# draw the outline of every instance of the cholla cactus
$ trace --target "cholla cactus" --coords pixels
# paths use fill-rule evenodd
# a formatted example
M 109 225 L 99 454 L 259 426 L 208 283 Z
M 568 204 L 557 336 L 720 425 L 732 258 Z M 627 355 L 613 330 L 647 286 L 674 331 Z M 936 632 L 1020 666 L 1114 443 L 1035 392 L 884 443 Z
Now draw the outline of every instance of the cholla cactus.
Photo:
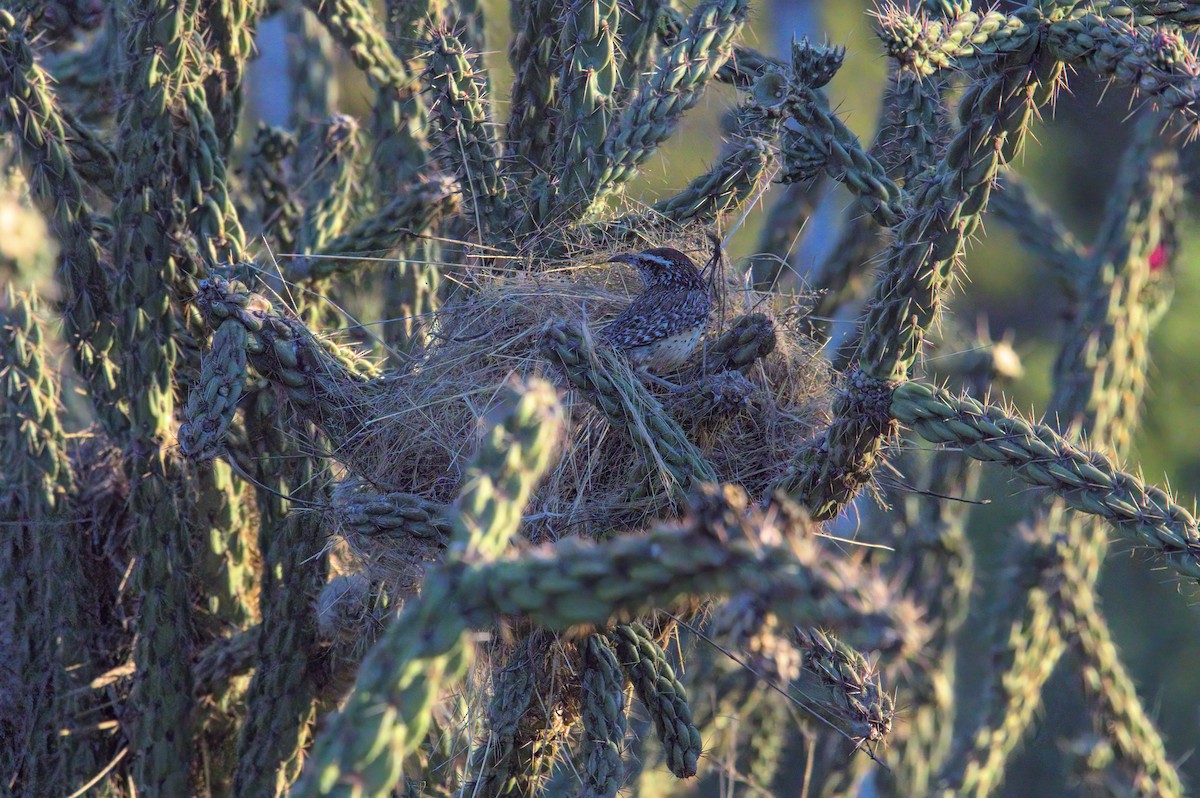
M 1072 651 L 1099 739 L 1086 742 L 1088 780 L 1142 795 L 1182 795 L 1181 778 L 1113 643 L 1094 590 L 1111 533 L 1193 586 L 1200 578 L 1200 529 L 1178 499 L 1123 466 L 1148 380 L 1148 336 L 1169 305 L 1181 199 L 1175 131 L 1200 124 L 1200 63 L 1184 34 L 1200 24 L 1194 2 L 1029 2 L 1006 14 L 947 0 L 879 7 L 875 23 L 892 71 L 875 141 L 864 147 L 826 95 L 845 53 L 804 41 L 780 60 L 739 43 L 752 8 L 743 0 L 701 0 L 686 14 L 665 2 L 514 0 L 507 116 L 489 67 L 481 6 L 349 1 L 120 0 L 107 10 L 89 2 L 18 3 L 0 11 L 0 128 L 5 134 L 4 204 L 43 217 L 38 253 L 58 252 L 52 301 L 62 335 L 50 336 L 40 299 L 7 289 L 0 300 L 0 495 L 7 500 L 0 540 L 0 772 L 14 795 L 307 796 L 617 794 L 667 770 L 679 780 L 715 771 L 768 795 L 802 738 L 811 794 L 986 795 L 996 792 L 1057 662 Z M 1021 371 L 1009 344 L 979 339 L 933 371 L 920 358 L 989 210 L 1048 260 L 1075 313 L 1057 361 L 1048 425 L 985 395 Z M 1101 235 L 1084 247 L 1008 168 L 1070 70 L 1132 87 L 1146 102 Z M 1001 463 L 1038 492 L 1011 560 L 1019 586 L 997 612 L 995 671 L 979 718 L 959 718 L 953 667 L 974 578 L 963 505 L 979 478 L 974 461 Z M 703 345 L 669 380 L 639 373 L 597 333 L 641 288 L 613 253 L 669 245 L 702 262 L 715 305 Z M 716 81 L 737 90 L 718 162 L 670 196 L 635 206 L 626 189 Z M 260 22 L 280 15 L 294 40 L 289 128 L 255 127 L 244 89 Z M 815 271 L 812 300 L 781 287 L 783 266 L 824 180 L 854 195 L 835 253 Z M 926 492 L 910 497 L 882 483 L 893 507 L 869 514 L 875 547 L 836 546 L 828 529 L 891 458 Z M 782 181 L 752 272 L 726 262 L 715 229 L 766 191 Z M 367 76 L 369 119 L 337 114 L 336 50 Z M 873 284 L 852 342 L 827 360 L 828 318 Z M 960 454 L 923 461 L 897 452 L 902 430 Z M 4 252 L 13 285 L 38 285 L 32 262 Z M 64 385 L 82 385 L 84 402 L 65 400 Z

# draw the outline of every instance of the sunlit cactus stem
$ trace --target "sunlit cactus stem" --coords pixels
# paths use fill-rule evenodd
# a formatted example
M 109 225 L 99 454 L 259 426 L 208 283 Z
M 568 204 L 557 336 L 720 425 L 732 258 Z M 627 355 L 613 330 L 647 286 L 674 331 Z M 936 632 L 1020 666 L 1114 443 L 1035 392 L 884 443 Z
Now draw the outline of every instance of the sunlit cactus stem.
M 555 135 L 553 108 L 559 103 L 556 38 L 543 34 L 556 20 L 557 6 L 552 0 L 517 0 L 510 5 L 513 35 L 508 55 L 514 74 L 511 106 L 505 134 L 506 146 L 513 157 L 506 166 L 511 175 L 530 179 L 536 165 L 543 162 Z
M 1036 98 L 1044 99 L 1041 89 L 1055 82 L 1063 67 L 1031 50 L 1014 57 L 1014 62 L 968 90 L 959 107 L 960 131 L 954 136 L 938 169 L 911 197 L 912 210 L 894 230 L 894 239 L 885 252 L 881 277 L 862 323 L 863 336 L 856 363 L 835 403 L 835 421 L 826 433 L 794 458 L 792 472 L 780 484 L 821 519 L 836 515 L 870 477 L 878 460 L 880 448 L 894 434 L 895 426 L 887 405 L 889 392 L 896 381 L 906 379 L 953 278 L 953 271 L 969 235 L 979 223 L 997 168 L 1019 150 Z
M 192 676 L 189 663 L 178 652 L 188 650 L 192 633 L 192 611 L 187 574 L 191 558 L 188 526 L 177 488 L 183 477 L 182 464 L 170 444 L 175 401 L 172 373 L 179 355 L 174 339 L 179 327 L 171 299 L 179 276 L 199 270 L 174 243 L 184 239 L 188 227 L 182 204 L 186 185 L 172 158 L 178 137 L 172 110 L 184 102 L 178 90 L 190 75 L 187 57 L 195 22 L 184 5 L 166 0 L 146 0 L 122 6 L 119 16 L 125 103 L 118 121 L 118 200 L 113 212 L 113 256 L 119 277 L 114 286 L 114 303 L 130 311 L 120 316 L 120 337 L 124 347 L 119 383 L 130 404 L 130 432 L 123 442 L 129 453 L 128 473 L 132 484 L 131 506 L 137 520 L 132 543 L 140 559 L 133 580 L 143 601 L 138 615 L 137 682 L 133 696 L 135 781 L 140 791 L 155 794 L 187 794 L 188 764 L 192 757 Z M 147 202 L 159 211 L 146 214 Z
M 1142 795 L 1181 796 L 1186 794 L 1177 766 L 1168 756 L 1160 733 L 1153 719 L 1144 708 L 1133 681 L 1121 659 L 1108 631 L 1108 625 L 1096 605 L 1096 593 L 1074 568 L 1068 568 L 1068 580 L 1062 595 L 1069 614 L 1064 624 L 1073 635 L 1073 647 L 1083 663 L 1081 681 L 1092 708 L 1097 727 L 1106 730 L 1118 755 L 1119 764 L 1137 793 Z
M 221 143 L 221 154 L 229 154 L 244 104 L 244 72 L 253 52 L 255 31 L 265 0 L 202 0 L 202 10 L 205 15 L 204 21 L 211 32 L 210 45 L 216 53 L 220 68 L 213 71 L 203 86 Z
M 443 683 L 457 681 L 472 660 L 472 648 L 467 639 L 467 618 L 454 605 L 453 566 L 428 577 L 423 594 L 384 634 L 372 654 L 363 662 L 356 687 L 344 709 L 331 719 L 294 794 L 300 795 L 353 794 L 362 779 L 371 791 L 385 791 L 397 783 L 401 775 L 398 769 L 405 753 L 415 750 L 429 721 L 427 708 Z M 496 414 L 466 474 L 452 520 L 451 557 L 459 560 L 490 559 L 499 556 L 519 527 L 522 508 L 546 466 L 558 435 L 559 412 L 552 388 L 536 381 L 515 394 Z M 391 712 L 380 715 L 378 705 L 392 706 Z
M 69 148 L 66 122 L 57 109 L 45 72 L 38 66 L 24 30 L 8 11 L 0 11 L 0 93 L 9 100 L 0 105 L 0 126 L 15 133 L 18 154 L 27 171 L 32 197 L 43 211 L 62 247 L 59 260 L 59 277 L 66 294 L 63 315 L 78 368 L 93 395 L 97 412 L 111 434 L 120 434 L 127 424 L 118 390 L 114 358 L 110 354 L 116 329 L 113 323 L 112 275 L 101 265 L 101 250 L 93 231 L 92 212 L 85 199 L 83 184 Z
M 618 3 L 613 0 L 578 0 L 568 4 L 565 18 L 562 23 L 559 46 L 564 55 L 558 81 L 561 103 L 557 127 L 558 139 L 551 159 L 559 181 L 561 196 L 557 204 L 568 209 L 577 203 L 583 204 L 577 215 L 585 215 L 593 196 L 590 192 L 594 184 L 590 175 L 603 168 L 602 154 L 605 140 L 616 106 L 616 93 L 619 87 L 619 43 L 617 38 L 623 16 Z
M 605 170 L 590 177 L 593 185 L 588 194 L 611 190 L 629 179 L 635 171 L 674 130 L 682 114 L 696 104 L 707 83 L 732 54 L 732 38 L 738 33 L 748 14 L 748 5 L 740 0 L 708 0 L 696 7 L 686 22 L 677 41 L 659 60 L 644 87 L 615 121 L 605 140 Z
M 319 253 L 328 242 L 338 236 L 348 225 L 358 182 L 357 159 L 362 144 L 358 121 L 346 115 L 336 114 L 312 125 L 307 141 L 302 142 L 309 173 L 304 188 L 305 207 L 298 231 L 298 249 L 304 253 Z
M 186 169 L 189 180 L 186 193 L 194 207 L 189 209 L 189 221 L 201 247 L 207 265 L 211 268 L 243 261 L 246 257 L 245 235 L 231 197 L 225 161 L 222 154 L 223 142 L 218 131 L 219 123 L 207 106 L 204 92 L 195 87 L 183 93 L 192 125 L 183 139 L 187 148 L 185 158 L 189 164 L 179 166 L 181 172 Z M 202 275 L 188 275 L 194 280 Z M 188 290 L 194 290 L 194 285 L 188 284 Z
M 437 131 L 437 148 L 443 159 L 449 164 L 462 187 L 466 215 L 488 244 L 499 243 L 497 236 L 503 226 L 507 195 L 510 187 L 500 167 L 501 150 L 496 138 L 484 89 L 484 83 L 477 64 L 453 32 L 443 30 L 433 33 L 432 52 L 427 69 L 427 77 L 433 93 L 431 104 L 432 121 Z
M 897 467 L 919 486 L 917 493 L 898 488 L 888 491 L 898 510 L 893 513 L 891 533 L 882 539 L 896 548 L 887 568 L 924 610 L 931 637 L 912 664 L 913 672 L 905 687 L 914 710 L 898 721 L 888 753 L 892 771 L 881 780 L 888 795 L 926 794 L 932 787 L 951 751 L 956 724 L 947 722 L 962 715 L 956 698 L 960 631 L 967 619 L 976 570 L 966 527 L 974 509 L 969 501 L 977 494 L 981 465 L 960 453 L 943 452 L 919 469 L 923 461 L 915 451 L 898 457 Z M 978 336 L 965 339 L 969 345 L 962 353 L 938 362 L 938 376 L 946 376 L 976 396 L 984 396 L 1021 375 L 1021 365 L 1010 345 Z M 955 496 L 968 501 L 947 502 L 944 496 Z
M 1163 489 L 1148 485 L 1136 476 L 1120 470 L 1106 455 L 1078 448 L 1046 426 L 1029 422 L 1000 408 L 913 381 L 896 388 L 891 405 L 893 415 L 932 443 L 958 445 L 972 458 L 1009 465 L 1015 475 L 1031 485 L 1048 488 L 1075 510 L 1107 520 L 1120 536 L 1149 549 L 1178 574 L 1192 580 L 1200 580 L 1200 530 L 1194 517 Z
M 680 522 L 657 525 L 644 535 L 614 537 L 597 545 L 575 537 L 539 550 L 522 562 L 498 561 L 464 571 L 458 576 L 462 592 L 475 597 L 468 603 L 473 619 L 482 624 L 500 616 L 525 616 L 547 628 L 563 630 L 579 626 L 637 619 L 638 614 L 688 595 L 746 593 L 771 596 L 780 616 L 801 625 L 843 630 L 879 646 L 882 639 L 903 639 L 909 632 L 912 609 L 901 602 L 879 601 L 888 592 L 873 574 L 826 557 L 811 535 L 807 519 L 788 506 L 771 506 L 766 514 L 749 509 L 746 494 L 731 486 L 700 485 L 692 495 L 688 511 Z M 627 574 L 623 580 L 609 580 L 607 568 Z M 789 545 L 760 545 L 762 538 L 787 541 Z

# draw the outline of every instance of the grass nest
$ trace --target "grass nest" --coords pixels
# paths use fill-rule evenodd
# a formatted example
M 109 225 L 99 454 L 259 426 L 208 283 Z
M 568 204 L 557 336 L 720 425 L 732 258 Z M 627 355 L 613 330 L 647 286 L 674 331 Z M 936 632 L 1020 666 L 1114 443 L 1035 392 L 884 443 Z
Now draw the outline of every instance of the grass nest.
M 763 497 L 785 470 L 801 443 L 827 422 L 831 375 L 817 345 L 799 331 L 806 304 L 802 296 L 752 291 L 718 258 L 712 258 L 710 274 L 715 303 L 703 344 L 677 373 L 662 375 L 681 389 L 672 390 L 635 373 L 622 357 L 590 339 L 643 289 L 635 269 L 607 261 L 624 248 L 597 252 L 585 261 L 512 263 L 468 272 L 465 285 L 430 321 L 426 342 L 415 350 L 407 366 L 345 396 L 349 416 L 365 420 L 349 433 L 334 454 L 349 470 L 344 483 L 358 493 L 411 494 L 427 514 L 452 503 L 477 442 L 481 419 L 500 398 L 502 387 L 513 379 L 541 376 L 559 386 L 565 417 L 564 435 L 549 471 L 526 510 L 525 536 L 535 543 L 577 534 L 596 537 L 642 526 L 650 518 L 672 514 L 682 493 L 671 489 L 670 478 L 633 442 L 549 362 L 543 345 L 548 325 L 564 322 L 576 324 L 598 356 L 592 362 L 633 407 L 649 393 L 675 420 L 721 481 L 739 484 L 753 497 Z M 361 534 L 342 527 L 353 551 L 397 582 L 415 585 L 421 576 L 412 567 L 441 556 L 438 536 Z M 736 371 L 716 372 L 711 347 L 740 317 L 753 312 L 770 321 L 761 332 L 774 338 L 774 348 Z M 686 252 L 699 264 L 709 259 L 710 246 L 702 240 L 654 242 Z

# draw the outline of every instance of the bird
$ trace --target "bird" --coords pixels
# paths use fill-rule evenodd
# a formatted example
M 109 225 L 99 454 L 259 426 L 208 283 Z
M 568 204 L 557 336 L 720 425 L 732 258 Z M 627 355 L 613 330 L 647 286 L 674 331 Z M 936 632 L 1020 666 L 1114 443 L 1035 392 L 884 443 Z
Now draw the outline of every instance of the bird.
M 610 258 L 609 262 L 625 263 L 638 269 L 645 288 L 625 310 L 600 331 L 597 338 L 623 352 L 633 365 L 651 375 L 669 372 L 683 364 L 699 344 L 707 325 L 713 300 L 701 273 L 687 255 L 673 248 L 659 247 L 636 253 L 620 254 Z

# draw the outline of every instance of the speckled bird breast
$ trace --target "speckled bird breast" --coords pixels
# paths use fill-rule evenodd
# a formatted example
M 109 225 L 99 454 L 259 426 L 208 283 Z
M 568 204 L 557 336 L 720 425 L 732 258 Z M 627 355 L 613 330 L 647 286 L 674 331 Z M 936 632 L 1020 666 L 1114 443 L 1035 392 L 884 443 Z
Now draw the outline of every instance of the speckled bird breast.
M 600 338 L 623 351 L 634 365 L 652 372 L 665 372 L 678 368 L 695 349 L 703 336 L 711 307 L 711 301 L 706 290 L 666 290 L 660 288 L 649 290 L 637 297 L 626 310 L 601 331 Z
M 662 338 L 645 345 L 627 349 L 627 356 L 635 365 L 655 374 L 663 374 L 674 370 L 684 363 L 697 347 L 703 334 L 703 327 L 694 327 L 680 333 Z

